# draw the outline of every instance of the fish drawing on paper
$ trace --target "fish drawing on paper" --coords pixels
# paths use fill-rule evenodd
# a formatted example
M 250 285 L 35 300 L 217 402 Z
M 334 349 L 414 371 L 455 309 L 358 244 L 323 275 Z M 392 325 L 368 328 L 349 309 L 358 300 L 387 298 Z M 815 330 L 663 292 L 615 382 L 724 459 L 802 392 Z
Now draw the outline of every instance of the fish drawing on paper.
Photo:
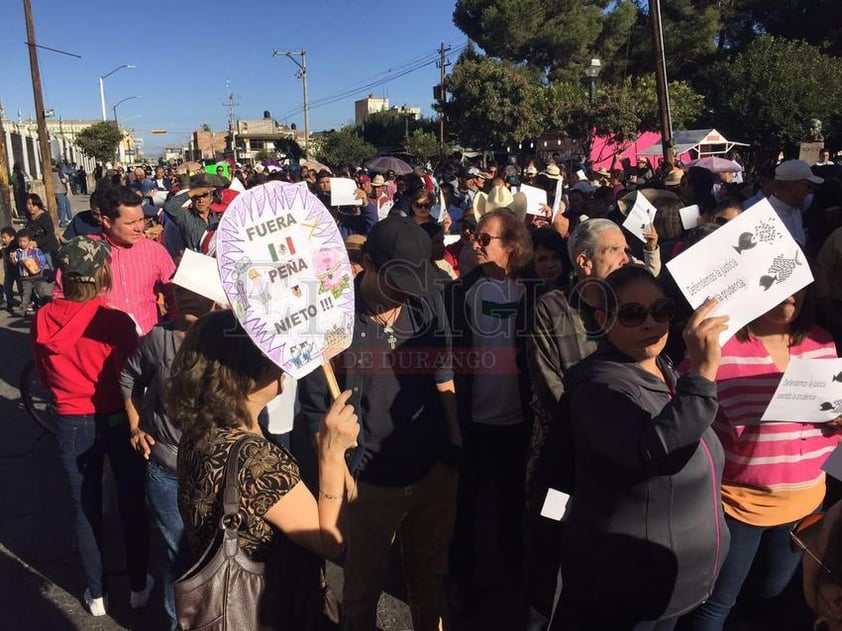
M 747 232 L 740 234 L 738 240 L 738 246 L 733 246 L 736 252 L 740 254 L 744 251 L 754 248 L 757 244 L 754 234 Z
M 840 372 L 833 376 L 831 380 L 837 382 L 842 382 L 842 372 Z
M 802 265 L 798 258 L 798 251 L 796 251 L 795 256 L 791 258 L 786 257 L 782 254 L 775 257 L 767 273 L 768 275 L 761 276 L 759 283 L 764 290 L 768 290 L 773 284 L 786 281 L 792 274 L 796 267 Z
M 832 411 L 835 413 L 842 413 L 842 399 L 838 399 L 832 402 L 823 402 L 820 406 L 820 411 Z
M 757 240 L 762 243 L 772 243 L 780 237 L 780 233 L 776 229 L 770 222 L 762 221 L 757 226 L 755 233 Z

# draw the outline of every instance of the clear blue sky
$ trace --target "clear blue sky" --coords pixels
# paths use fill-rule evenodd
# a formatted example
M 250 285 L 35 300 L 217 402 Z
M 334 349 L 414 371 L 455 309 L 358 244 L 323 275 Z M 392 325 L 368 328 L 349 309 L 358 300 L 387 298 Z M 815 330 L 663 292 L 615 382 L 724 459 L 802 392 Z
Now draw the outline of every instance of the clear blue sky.
M 303 128 L 302 87 L 292 60 L 272 56 L 273 49 L 307 50 L 311 131 L 335 128 L 354 120 L 353 102 L 370 92 L 390 98 L 390 105 L 420 106 L 424 115 L 431 116 L 432 86 L 438 83 L 439 71 L 434 62 L 382 85 L 365 89 L 320 106 L 318 102 L 406 72 L 433 59 L 441 42 L 452 46 L 451 63 L 468 40 L 452 23 L 453 0 L 430 0 L 422 4 L 400 0 L 308 0 L 304 2 L 236 2 L 213 0 L 191 3 L 153 3 L 88 0 L 72 3 L 56 0 L 31 0 L 37 44 L 82 55 L 82 60 L 38 49 L 45 105 L 63 119 L 100 119 L 98 78 L 121 64 L 136 64 L 136 69 L 122 69 L 105 80 L 106 109 L 111 118 L 111 105 L 129 96 L 141 96 L 118 106 L 118 118 L 144 140 L 146 155 L 155 157 L 164 146 L 185 144 L 191 131 L 206 123 L 216 130 L 227 129 L 227 80 L 235 97 L 237 118 L 260 118 L 267 109 L 279 120 Z M 35 115 L 22 0 L 5 0 L 0 27 L 0 97 L 9 119 L 16 119 L 19 109 L 25 119 Z M 167 135 L 151 135 L 150 129 L 168 129 Z

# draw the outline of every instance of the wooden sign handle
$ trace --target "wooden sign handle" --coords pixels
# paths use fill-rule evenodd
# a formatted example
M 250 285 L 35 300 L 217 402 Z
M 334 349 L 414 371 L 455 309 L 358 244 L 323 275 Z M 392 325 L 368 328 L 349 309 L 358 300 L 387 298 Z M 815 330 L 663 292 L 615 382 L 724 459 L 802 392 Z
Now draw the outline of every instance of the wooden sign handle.
M 324 373 L 332 400 L 336 400 L 341 393 L 332 365 L 329 360 L 322 364 L 322 369 Z

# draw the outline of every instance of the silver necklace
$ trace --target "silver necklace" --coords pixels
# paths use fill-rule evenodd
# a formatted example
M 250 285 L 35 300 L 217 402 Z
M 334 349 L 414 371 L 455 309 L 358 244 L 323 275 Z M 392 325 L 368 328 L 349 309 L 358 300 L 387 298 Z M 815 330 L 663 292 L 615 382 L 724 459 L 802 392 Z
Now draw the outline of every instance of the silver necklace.
M 391 350 L 395 350 L 397 343 L 397 338 L 394 332 L 393 325 L 400 313 L 400 307 L 398 307 L 387 319 L 380 315 L 372 314 L 372 318 L 382 327 L 385 334 L 387 343 Z

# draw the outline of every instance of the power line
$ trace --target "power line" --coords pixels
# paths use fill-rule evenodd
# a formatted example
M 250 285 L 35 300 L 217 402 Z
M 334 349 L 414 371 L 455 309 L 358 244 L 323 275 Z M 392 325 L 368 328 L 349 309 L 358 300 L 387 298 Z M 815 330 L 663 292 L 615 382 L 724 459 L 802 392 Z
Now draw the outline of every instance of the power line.
M 359 93 L 366 92 L 407 75 L 428 66 L 435 64 L 439 61 L 439 50 L 436 50 L 434 54 L 426 55 L 418 62 L 413 65 L 405 65 L 406 69 L 402 71 L 379 80 L 370 82 L 364 85 L 349 89 L 336 94 L 311 101 L 310 105 L 310 109 L 329 105 Z M 280 119 L 284 119 L 304 111 L 301 106 L 297 106 L 279 116 Z M 467 42 L 452 50 L 453 55 L 459 52 L 468 46 Z

